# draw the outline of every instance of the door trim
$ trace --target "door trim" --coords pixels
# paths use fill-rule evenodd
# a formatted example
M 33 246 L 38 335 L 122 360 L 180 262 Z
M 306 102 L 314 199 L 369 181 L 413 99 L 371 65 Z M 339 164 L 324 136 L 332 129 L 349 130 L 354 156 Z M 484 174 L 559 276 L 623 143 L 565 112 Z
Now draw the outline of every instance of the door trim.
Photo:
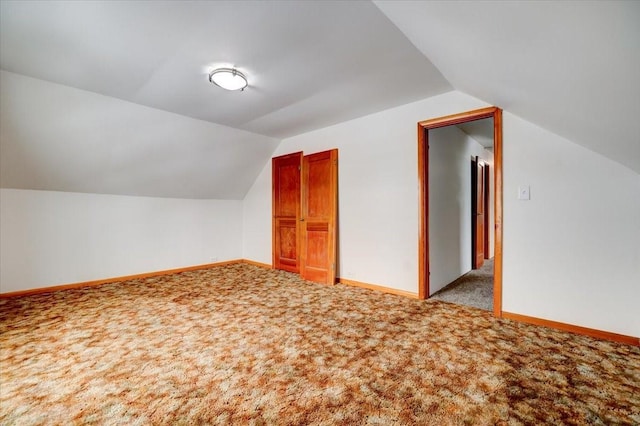
M 418 137 L 418 169 L 419 191 L 419 234 L 418 238 L 419 250 L 418 293 L 421 300 L 429 297 L 429 270 L 428 219 L 429 215 L 428 194 L 428 130 L 473 121 L 485 118 L 493 118 L 494 122 L 494 259 L 494 295 L 493 312 L 496 317 L 502 317 L 502 255 L 503 213 L 502 132 L 502 109 L 495 107 L 489 107 L 422 121 L 417 123 Z

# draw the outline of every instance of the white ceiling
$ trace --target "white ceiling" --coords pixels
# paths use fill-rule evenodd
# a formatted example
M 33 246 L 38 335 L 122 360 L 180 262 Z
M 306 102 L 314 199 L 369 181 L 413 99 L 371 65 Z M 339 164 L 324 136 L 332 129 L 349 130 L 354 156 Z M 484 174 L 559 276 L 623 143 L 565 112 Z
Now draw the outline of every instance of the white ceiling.
M 273 1 L 7 1 L 3 0 L 1 14 L 0 67 L 5 70 L 111 96 L 144 105 L 277 138 L 283 138 L 452 90 L 451 86 L 425 56 L 371 2 Z M 229 92 L 208 83 L 208 73 L 218 66 L 235 66 L 248 76 L 250 87 L 243 92 Z
M 485 148 L 492 149 L 494 142 L 494 127 L 493 118 L 484 118 L 486 119 L 477 120 L 460 124 L 456 126 L 466 134 L 479 143 Z
M 113 98 L 0 70 L 0 176 L 2 187 L 24 189 L 198 199 L 242 199 L 251 186 L 280 141 L 272 138 L 123 101 Z
M 375 1 L 134 1 L 0 1 L 0 6 L 0 68 L 8 75 L 28 76 L 86 91 L 66 92 L 63 87 L 44 89 L 78 101 L 64 113 L 80 114 L 83 105 L 92 105 L 86 130 L 79 131 L 73 125 L 63 128 L 53 118 L 62 112 L 38 106 L 42 122 L 50 122 L 50 132 L 27 128 L 36 120 L 13 109 L 33 106 L 12 100 L 10 91 L 3 87 L 3 126 L 0 147 L 2 151 L 1 187 L 195 198 L 242 198 L 262 166 L 267 162 L 277 140 L 456 89 L 500 107 L 640 172 L 640 2 Z M 235 66 L 248 75 L 250 87 L 243 92 L 227 92 L 207 82 L 208 71 L 218 66 Z M 189 123 L 171 114 L 164 132 L 151 130 L 155 122 L 169 118 L 164 111 L 195 119 Z M 96 98 L 88 91 L 127 101 L 114 110 L 108 98 Z M 105 132 L 121 139 L 115 147 L 105 148 Z M 143 159 L 161 155 L 164 168 Z M 135 104 L 153 108 L 157 112 L 136 108 Z M 100 117 L 115 128 L 107 131 Z M 125 120 L 119 109 L 131 111 Z M 22 120 L 8 121 L 17 114 Z

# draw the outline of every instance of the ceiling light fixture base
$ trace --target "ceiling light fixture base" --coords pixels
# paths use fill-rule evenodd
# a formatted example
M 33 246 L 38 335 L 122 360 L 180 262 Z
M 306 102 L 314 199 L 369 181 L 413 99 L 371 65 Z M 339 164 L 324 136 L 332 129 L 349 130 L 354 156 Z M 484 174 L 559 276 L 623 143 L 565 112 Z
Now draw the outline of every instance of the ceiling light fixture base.
M 212 71 L 209 75 L 209 81 L 224 89 L 232 91 L 238 90 L 243 91 L 248 85 L 247 77 L 235 68 L 219 68 Z

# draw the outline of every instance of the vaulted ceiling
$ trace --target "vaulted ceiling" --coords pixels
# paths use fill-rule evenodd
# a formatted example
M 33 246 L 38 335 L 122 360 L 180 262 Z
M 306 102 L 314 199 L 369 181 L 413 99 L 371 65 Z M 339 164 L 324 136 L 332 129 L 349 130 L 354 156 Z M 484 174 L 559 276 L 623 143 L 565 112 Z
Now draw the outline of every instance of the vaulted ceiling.
M 0 2 L 0 67 L 2 71 L 2 124 L 1 155 L 0 183 L 2 187 L 196 198 L 242 198 L 280 139 L 456 89 L 494 104 L 640 172 L 640 27 L 640 2 L 490 2 L 346 1 L 342 2 L 138 1 L 4 1 Z M 62 128 L 55 120 L 56 106 L 22 105 L 5 85 L 39 86 L 37 80 L 14 78 L 13 73 L 70 87 L 87 105 L 95 129 Z M 218 66 L 234 66 L 248 75 L 250 85 L 244 92 L 227 92 L 207 82 L 208 73 Z M 139 122 L 151 109 L 163 111 L 172 126 Z M 128 115 L 124 118 L 99 95 L 126 101 Z M 48 120 L 52 132 L 30 130 L 29 120 Z M 162 157 L 162 168 L 144 162 L 146 152 Z M 39 108 L 39 115 L 29 118 L 15 109 Z M 120 138 L 112 147 L 103 135 L 105 130 Z M 82 149 L 68 140 L 75 136 L 82 141 Z M 116 130 L 99 122 L 103 116 Z
M 378 6 L 436 66 L 456 89 L 503 108 L 555 133 L 612 159 L 640 173 L 640 53 L 640 1 L 492 1 L 375 1 Z
M 277 138 L 283 138 L 451 90 L 451 85 L 425 56 L 371 2 L 273 1 L 240 2 L 236 1 L 85 1 L 3 2 L 0 65 L 5 70 L 122 99 L 143 105 Z M 248 75 L 250 88 L 242 92 L 227 92 L 209 83 L 207 73 L 220 66 L 234 66 Z

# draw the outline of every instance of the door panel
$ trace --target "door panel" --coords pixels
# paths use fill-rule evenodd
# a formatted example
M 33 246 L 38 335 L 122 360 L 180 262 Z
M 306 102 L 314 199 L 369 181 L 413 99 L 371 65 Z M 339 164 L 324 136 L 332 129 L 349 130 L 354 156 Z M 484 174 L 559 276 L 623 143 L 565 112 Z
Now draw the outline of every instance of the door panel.
M 484 228 L 485 222 L 484 213 L 485 215 L 484 176 L 484 166 L 477 156 L 472 162 L 472 251 L 472 269 L 478 269 L 484 264 L 484 240 L 485 232 Z
M 300 251 L 299 234 L 299 225 L 301 202 L 301 172 L 302 152 L 272 158 L 273 228 L 273 268 L 295 272 L 299 272 L 299 255 Z
M 302 204 L 301 233 L 302 237 L 301 266 L 301 274 L 304 279 L 329 284 L 334 284 L 336 275 L 335 267 L 336 259 L 336 224 L 337 218 L 338 150 L 332 150 L 310 155 L 303 157 L 302 178 Z
M 278 232 L 276 236 L 276 247 L 278 248 L 279 266 L 275 269 L 282 269 L 296 271 L 298 270 L 297 251 L 297 226 L 298 222 L 297 220 L 283 219 L 276 218 L 276 228 Z
M 315 158 L 309 158 L 309 161 L 306 163 L 308 168 L 308 178 L 305 186 L 308 205 L 308 210 L 305 216 L 312 217 L 329 217 L 333 206 L 330 189 L 331 179 L 330 180 L 332 166 L 328 157 L 322 156 L 318 156 Z
M 476 241 L 476 260 L 474 268 L 475 269 L 482 267 L 484 262 L 484 218 L 480 215 L 478 215 L 476 221 L 477 219 L 477 227 L 478 237 Z
M 489 164 L 484 164 L 484 230 L 483 234 L 484 238 L 484 246 L 483 250 L 484 254 L 484 259 L 490 259 L 490 192 L 490 181 L 491 183 L 490 177 Z
M 326 283 L 330 280 L 330 265 L 327 258 L 329 256 L 328 249 L 330 237 L 328 227 L 326 223 L 316 223 L 306 222 L 306 256 L 304 264 L 304 278 L 311 281 Z

